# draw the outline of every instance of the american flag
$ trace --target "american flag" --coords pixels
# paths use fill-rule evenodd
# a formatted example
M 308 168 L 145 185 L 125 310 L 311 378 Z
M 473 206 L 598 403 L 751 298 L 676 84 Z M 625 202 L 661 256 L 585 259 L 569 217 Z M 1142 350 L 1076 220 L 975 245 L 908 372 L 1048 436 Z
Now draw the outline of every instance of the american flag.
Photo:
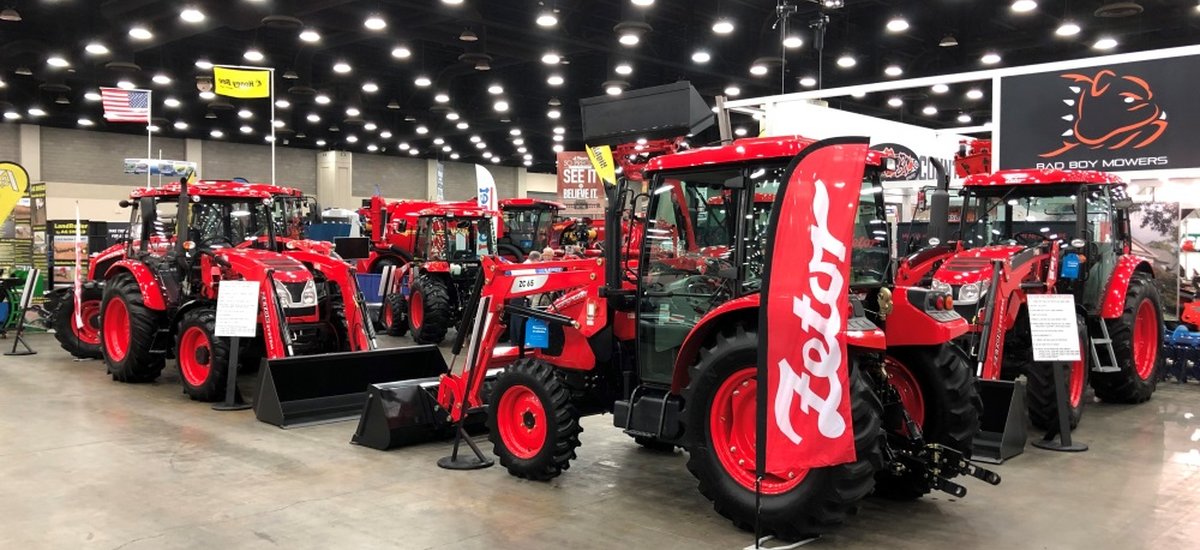
M 101 93 L 105 119 L 109 122 L 135 122 L 148 123 L 150 112 L 150 90 L 127 90 L 116 88 L 101 88 Z

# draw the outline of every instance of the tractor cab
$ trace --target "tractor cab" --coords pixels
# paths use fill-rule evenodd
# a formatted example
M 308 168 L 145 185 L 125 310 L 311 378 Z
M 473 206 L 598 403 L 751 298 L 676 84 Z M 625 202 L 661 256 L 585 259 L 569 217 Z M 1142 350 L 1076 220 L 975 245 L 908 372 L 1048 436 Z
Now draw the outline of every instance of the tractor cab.
M 413 254 L 414 259 L 426 262 L 448 262 L 452 264 L 478 264 L 480 257 L 494 255 L 496 247 L 493 231 L 494 216 L 483 210 L 434 207 L 419 212 L 417 218 L 416 242 Z
M 553 246 L 551 237 L 552 227 L 558 214 L 566 208 L 560 203 L 536 199 L 522 198 L 500 200 L 500 207 L 502 218 L 502 230 L 497 242 L 501 247 L 502 254 L 508 246 L 517 248 L 524 256 L 533 251 L 540 251 L 549 246 Z

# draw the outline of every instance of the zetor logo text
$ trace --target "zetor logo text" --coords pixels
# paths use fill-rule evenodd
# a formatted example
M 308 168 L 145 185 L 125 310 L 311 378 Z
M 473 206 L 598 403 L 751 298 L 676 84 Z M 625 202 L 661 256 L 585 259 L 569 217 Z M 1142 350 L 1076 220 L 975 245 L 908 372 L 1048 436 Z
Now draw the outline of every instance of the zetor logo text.
M 828 230 L 830 199 L 825 182 L 816 180 L 812 211 L 815 223 L 812 230 L 813 250 L 808 266 L 809 275 L 807 292 L 793 298 L 793 313 L 800 321 L 802 334 L 803 371 L 799 375 L 786 358 L 778 362 L 779 384 L 776 390 L 773 414 L 780 431 L 794 444 L 800 444 L 802 438 L 792 425 L 791 415 L 793 399 L 799 395 L 799 409 L 806 414 L 816 411 L 818 430 L 822 436 L 832 439 L 840 438 L 846 429 L 846 421 L 839 412 L 843 391 L 838 371 L 843 362 L 841 345 L 838 339 L 842 324 L 839 306 L 845 298 L 843 291 L 845 281 L 842 270 L 847 254 L 846 245 Z M 813 390 L 811 383 L 814 376 L 828 381 L 828 394 L 823 397 Z M 821 278 L 828 283 L 821 285 Z
M 1091 76 L 1074 73 L 1064 74 L 1060 77 L 1075 83 L 1069 87 L 1075 97 L 1061 100 L 1074 111 L 1061 118 L 1074 124 L 1063 133 L 1062 147 L 1042 154 L 1041 158 L 1054 158 L 1080 147 L 1112 150 L 1141 149 L 1157 141 L 1168 127 L 1166 112 L 1156 104 L 1153 90 L 1147 81 L 1135 75 L 1118 76 L 1112 69 L 1101 69 Z M 1161 157 L 1152 157 L 1153 163 L 1142 159 L 1119 159 L 1127 162 L 1110 166 L 1106 163 L 1103 167 L 1114 167 L 1156 165 Z

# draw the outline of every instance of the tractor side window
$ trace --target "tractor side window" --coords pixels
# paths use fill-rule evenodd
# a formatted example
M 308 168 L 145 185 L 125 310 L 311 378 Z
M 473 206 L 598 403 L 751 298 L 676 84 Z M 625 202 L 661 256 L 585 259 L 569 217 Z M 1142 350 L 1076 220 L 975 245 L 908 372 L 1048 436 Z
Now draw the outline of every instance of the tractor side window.
M 1089 241 L 1101 244 L 1113 243 L 1114 239 L 1113 210 L 1108 194 L 1103 186 L 1092 186 L 1087 189 L 1087 224 Z
M 854 232 L 851 261 L 851 285 L 871 285 L 884 283 L 890 262 L 890 248 L 888 226 L 882 204 L 882 185 L 877 182 L 874 174 L 869 174 L 863 179 Z
M 423 256 L 427 258 L 433 257 L 430 255 L 431 233 L 430 218 L 420 218 L 417 224 L 417 234 L 415 250 L 418 256 Z
M 152 242 L 165 241 L 172 239 L 176 233 L 178 205 L 177 201 L 171 197 L 166 199 L 156 202 L 156 215 L 154 220 L 151 225 L 151 231 L 150 238 Z
M 753 170 L 749 175 L 754 194 L 746 232 L 746 245 L 743 263 L 744 271 L 742 282 L 742 289 L 747 292 L 753 292 L 760 289 L 765 261 L 769 221 L 775 199 L 786 171 L 786 165 L 776 165 Z

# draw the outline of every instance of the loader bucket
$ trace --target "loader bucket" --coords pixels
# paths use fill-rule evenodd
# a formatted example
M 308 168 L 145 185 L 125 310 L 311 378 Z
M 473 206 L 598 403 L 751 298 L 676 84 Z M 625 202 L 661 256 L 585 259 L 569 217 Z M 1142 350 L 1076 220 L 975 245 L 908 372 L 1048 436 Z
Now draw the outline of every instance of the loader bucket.
M 983 413 L 980 420 L 980 430 L 973 440 L 972 459 L 977 461 L 998 464 L 1023 452 L 1027 441 L 1025 391 L 1025 386 L 1023 381 L 977 380 L 977 386 L 979 395 L 983 403 Z
M 358 426 L 350 443 L 381 450 L 388 450 L 396 447 L 449 438 L 454 434 L 453 424 L 447 412 L 438 406 L 436 396 L 438 378 L 429 378 L 377 384 L 372 384 L 369 388 Z
M 422 345 L 409 347 L 334 353 L 267 360 L 260 370 L 254 408 L 257 420 L 283 428 L 352 419 L 362 412 L 369 386 L 379 383 L 436 377 L 449 371 L 445 361 L 436 345 Z

